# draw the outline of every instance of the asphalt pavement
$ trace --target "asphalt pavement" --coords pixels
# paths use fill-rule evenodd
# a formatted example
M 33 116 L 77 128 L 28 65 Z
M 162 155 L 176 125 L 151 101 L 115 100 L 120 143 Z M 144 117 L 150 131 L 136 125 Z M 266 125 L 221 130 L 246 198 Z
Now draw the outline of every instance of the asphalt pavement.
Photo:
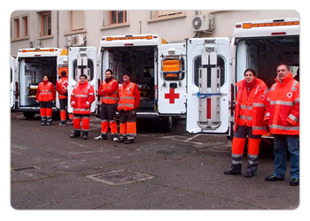
M 194 135 L 185 133 L 185 120 L 179 120 L 175 123 L 172 132 L 163 133 L 150 121 L 139 121 L 137 137 L 134 144 L 115 143 L 110 139 L 97 141 L 92 138 L 100 134 L 100 119 L 91 116 L 89 140 L 68 137 L 73 131 L 73 127 L 69 124 L 65 127 L 58 126 L 59 120 L 53 120 L 52 126 L 40 126 L 40 119 L 38 114 L 34 119 L 28 120 L 20 113 L 11 112 L 11 151 L 10 204 L 13 210 L 105 210 L 170 210 L 203 211 L 218 210 L 281 211 L 285 210 L 296 215 L 300 202 L 300 189 L 289 185 L 290 177 L 288 172 L 284 181 L 272 182 L 267 182 L 263 179 L 273 172 L 273 162 L 272 145 L 264 143 L 260 150 L 258 174 L 251 178 L 244 178 L 247 160 L 246 153 L 243 158 L 243 168 L 242 175 L 236 176 L 227 176 L 222 173 L 230 167 L 231 142 L 226 137 L 205 135 Z

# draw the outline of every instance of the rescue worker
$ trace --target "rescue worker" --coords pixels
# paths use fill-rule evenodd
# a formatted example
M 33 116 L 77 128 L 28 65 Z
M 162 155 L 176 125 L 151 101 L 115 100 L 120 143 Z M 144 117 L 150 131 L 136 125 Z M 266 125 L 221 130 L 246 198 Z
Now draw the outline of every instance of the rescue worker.
M 241 175 L 242 163 L 242 159 L 247 135 L 248 137 L 248 161 L 245 178 L 253 177 L 257 172 L 258 167 L 259 147 L 261 139 L 261 135 L 265 133 L 267 128 L 264 121 L 265 105 L 268 93 L 266 84 L 261 80 L 257 78 L 254 69 L 249 68 L 244 71 L 244 80 L 239 81 L 236 85 L 237 87 L 237 93 L 235 109 L 235 119 L 234 136 L 232 146 L 231 166 L 230 170 L 224 172 L 225 175 Z
M 293 79 L 293 76 L 289 68 L 286 64 L 281 64 L 277 66 L 277 74 L 276 83 L 272 85 L 267 101 L 265 119 L 269 126 L 270 130 L 274 137 L 274 170 L 273 174 L 265 178 L 266 181 L 275 181 L 284 180 L 287 169 L 287 153 L 286 146 L 290 154 L 290 173 L 291 177 L 290 186 L 299 186 L 299 106 L 300 102 L 299 97 L 299 82 Z
M 36 96 L 36 100 L 40 102 L 40 110 L 41 122 L 41 126 L 50 126 L 52 122 L 52 110 L 53 102 L 56 98 L 56 94 L 53 83 L 52 83 L 48 81 L 48 78 L 45 74 L 43 77 L 43 82 L 39 83 Z
M 67 72 L 62 70 L 60 79 L 57 81 L 56 86 L 56 90 L 58 93 L 59 102 L 60 106 L 60 116 L 61 122 L 58 124 L 61 126 L 66 126 L 66 118 L 67 96 L 68 98 L 67 91 L 68 93 L 67 89 L 68 83 Z M 70 123 L 71 122 L 73 121 L 73 114 L 69 114 Z
M 123 83 L 119 86 L 118 101 L 118 106 L 120 121 L 120 142 L 124 142 L 127 144 L 133 143 L 136 136 L 136 112 L 138 107 L 140 103 L 140 93 L 138 88 L 136 84 L 130 81 L 130 73 L 125 71 L 122 75 Z
M 70 135 L 70 138 L 73 138 L 80 137 L 81 133 L 81 127 L 80 122 L 82 118 L 82 136 L 84 140 L 88 138 L 88 133 L 90 128 L 89 124 L 90 118 L 90 113 L 91 103 L 95 100 L 95 96 L 94 89 L 89 83 L 88 85 L 87 76 L 83 74 L 79 76 L 80 80 L 76 86 L 74 88 L 71 95 L 71 101 L 70 103 L 73 108 L 73 115 L 74 113 L 73 121 L 74 133 Z
M 105 73 L 106 78 L 105 79 L 100 86 L 98 90 L 98 95 L 101 96 L 101 134 L 97 137 L 93 138 L 96 140 L 106 140 L 107 138 L 108 128 L 110 125 L 111 133 L 111 137 L 113 141 L 117 142 L 118 140 L 118 135 L 116 117 L 116 108 L 118 92 L 118 83 L 113 77 L 113 73 L 111 69 L 107 69 Z

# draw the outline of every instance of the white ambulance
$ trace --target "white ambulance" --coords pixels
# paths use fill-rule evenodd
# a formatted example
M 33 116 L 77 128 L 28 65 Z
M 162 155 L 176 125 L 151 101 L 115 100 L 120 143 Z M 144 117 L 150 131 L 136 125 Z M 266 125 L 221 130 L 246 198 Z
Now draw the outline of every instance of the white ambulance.
M 235 83 L 244 79 L 243 73 L 246 68 L 252 68 L 256 71 L 257 77 L 263 80 L 269 88 L 275 81 L 277 64 L 281 63 L 285 63 L 289 65 L 293 75 L 296 75 L 299 65 L 299 19 L 295 18 L 290 19 L 272 19 L 256 21 L 240 22 L 236 23 L 232 38 L 196 38 L 187 40 L 187 103 L 186 131 L 193 134 L 198 133 L 220 134 L 230 136 L 233 134 L 234 115 L 234 101 L 236 94 Z
M 160 120 L 163 130 L 169 131 L 172 127 L 172 118 L 175 117 L 185 116 L 186 110 L 186 48 L 185 43 L 171 44 L 166 44 L 165 40 L 154 34 L 148 34 L 144 35 L 126 35 L 108 36 L 102 37 L 97 58 L 96 55 L 96 48 L 92 47 L 77 48 L 79 47 L 70 48 L 68 53 L 69 61 L 69 85 L 71 89 L 76 85 L 80 73 L 85 73 L 96 90 L 96 94 L 101 81 L 105 80 L 105 69 L 112 69 L 114 78 L 120 83 L 122 82 L 121 74 L 126 71 L 129 71 L 131 75 L 131 81 L 136 83 L 140 91 L 141 101 L 137 113 L 137 118 L 143 118 Z M 100 103 L 99 98 L 93 104 L 92 111 L 97 111 L 97 116 L 100 116 Z
M 40 109 L 39 104 L 36 100 L 36 93 L 38 85 L 42 80 L 44 75 L 48 76 L 50 82 L 52 82 L 56 87 L 56 82 L 60 73 L 63 68 L 66 69 L 67 67 L 67 50 L 58 48 L 25 48 L 18 50 L 17 59 L 16 63 L 17 67 L 16 81 L 13 94 L 15 94 L 15 100 L 13 108 L 16 111 L 24 112 L 23 113 L 26 118 L 33 118 L 37 112 L 38 114 Z M 59 110 L 59 100 L 57 99 L 58 95 L 56 93 L 56 103 L 52 110 Z

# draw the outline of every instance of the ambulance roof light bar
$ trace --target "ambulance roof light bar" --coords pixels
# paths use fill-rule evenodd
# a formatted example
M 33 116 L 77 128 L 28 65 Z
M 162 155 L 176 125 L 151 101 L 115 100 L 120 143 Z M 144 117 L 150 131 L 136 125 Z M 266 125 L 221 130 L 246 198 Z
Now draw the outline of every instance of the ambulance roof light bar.
M 153 38 L 157 38 L 157 36 L 150 35 L 140 36 L 126 35 L 123 37 L 118 36 L 116 37 L 103 37 L 102 40 L 105 41 L 109 41 L 126 40 L 152 40 Z
M 267 27 L 284 26 L 291 26 L 298 25 L 301 23 L 298 21 L 289 21 L 279 20 L 275 20 L 272 22 L 254 23 L 250 23 L 236 24 L 236 28 L 250 29 L 251 28 Z

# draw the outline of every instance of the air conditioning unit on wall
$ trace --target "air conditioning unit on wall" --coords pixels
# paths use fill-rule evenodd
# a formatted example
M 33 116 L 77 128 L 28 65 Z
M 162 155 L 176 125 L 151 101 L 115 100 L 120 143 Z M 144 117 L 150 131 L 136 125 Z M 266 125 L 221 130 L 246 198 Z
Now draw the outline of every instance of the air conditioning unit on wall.
M 213 15 L 211 14 L 207 14 L 203 15 L 197 15 L 193 17 L 192 22 L 192 31 L 197 32 L 205 32 L 212 33 L 214 29 L 213 22 Z
M 85 36 L 81 34 L 79 34 L 71 36 L 71 46 L 86 46 L 86 36 Z

